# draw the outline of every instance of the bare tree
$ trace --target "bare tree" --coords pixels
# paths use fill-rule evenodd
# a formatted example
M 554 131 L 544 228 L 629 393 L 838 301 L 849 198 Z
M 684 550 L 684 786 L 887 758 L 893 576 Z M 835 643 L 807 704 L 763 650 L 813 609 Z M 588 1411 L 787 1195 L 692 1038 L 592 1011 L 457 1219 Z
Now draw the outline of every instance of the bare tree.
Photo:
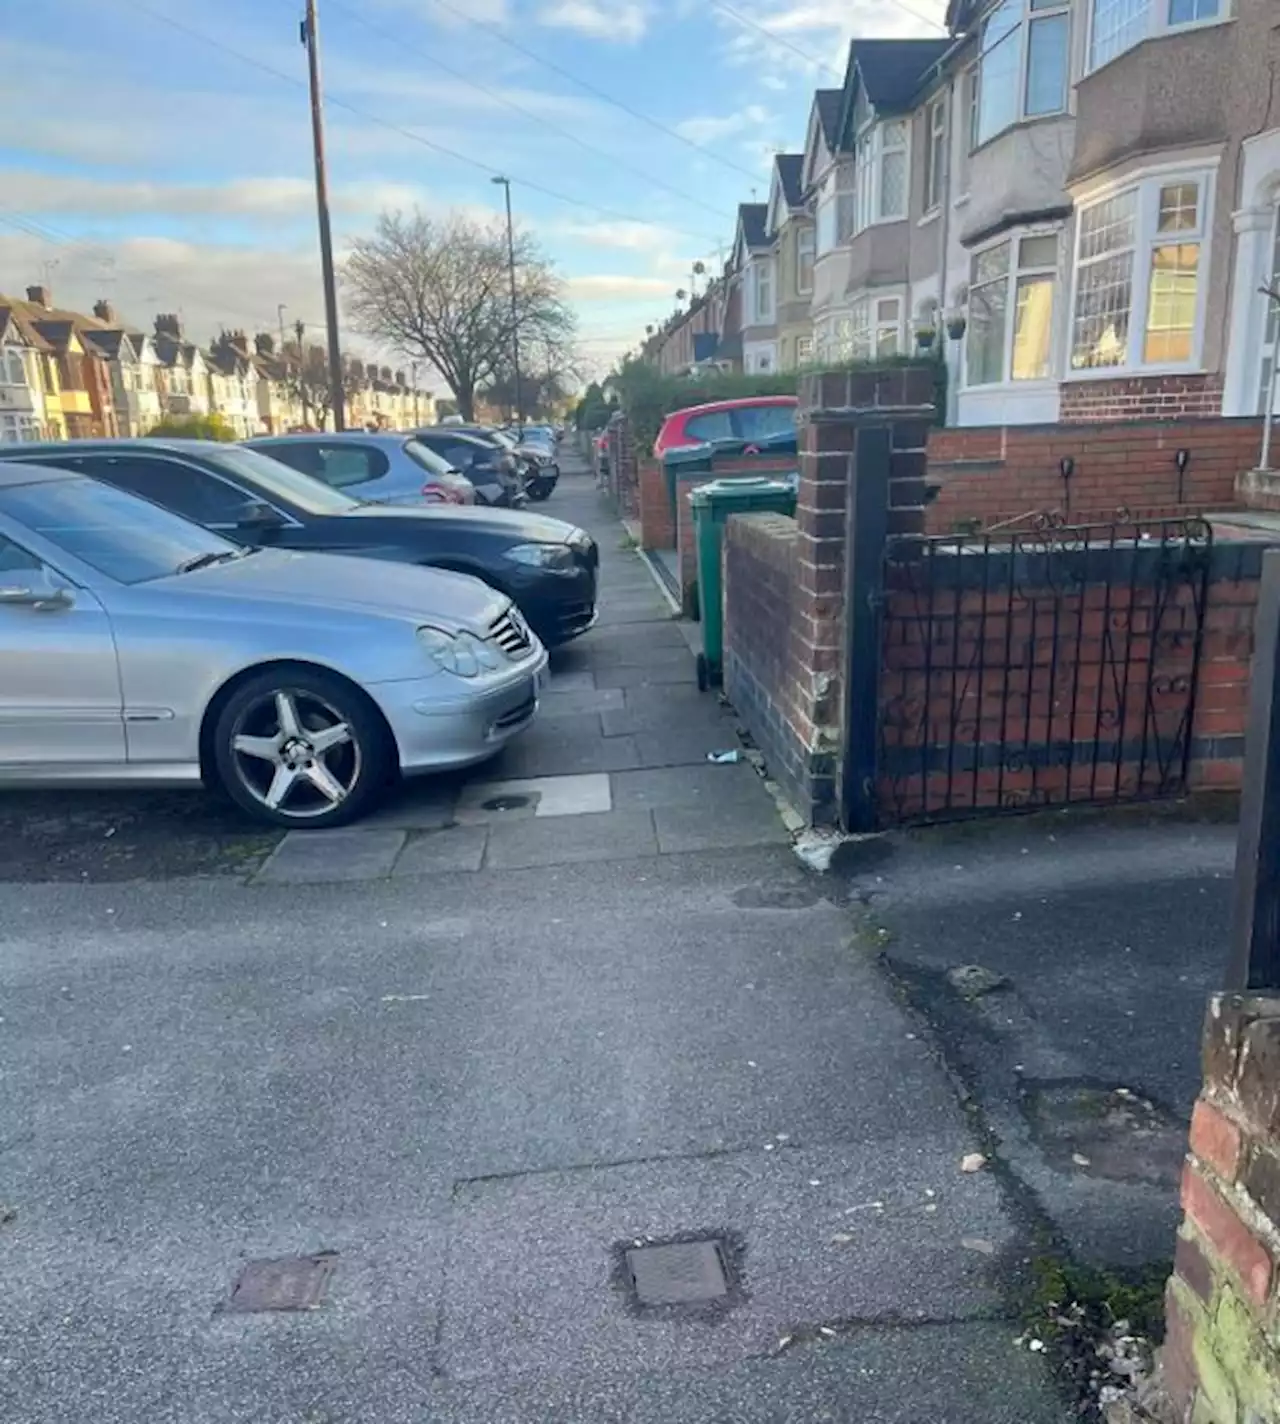
M 346 264 L 344 283 L 348 308 L 357 328 L 381 344 L 433 365 L 451 389 L 463 418 L 473 419 L 476 391 L 507 368 L 515 322 L 522 350 L 551 353 L 544 368 L 569 368 L 576 320 L 565 299 L 563 284 L 529 233 L 515 233 L 516 313 L 513 319 L 505 227 L 480 223 L 456 213 L 440 222 L 416 210 L 412 215 L 383 213 L 373 236 L 356 242 Z
M 284 383 L 290 397 L 301 405 L 304 421 L 323 430 L 332 408 L 332 390 L 327 353 L 324 347 L 314 345 L 303 348 L 300 360 L 295 349 L 286 351 Z M 344 395 L 348 400 L 364 386 L 363 369 L 358 363 L 344 358 L 342 368 Z

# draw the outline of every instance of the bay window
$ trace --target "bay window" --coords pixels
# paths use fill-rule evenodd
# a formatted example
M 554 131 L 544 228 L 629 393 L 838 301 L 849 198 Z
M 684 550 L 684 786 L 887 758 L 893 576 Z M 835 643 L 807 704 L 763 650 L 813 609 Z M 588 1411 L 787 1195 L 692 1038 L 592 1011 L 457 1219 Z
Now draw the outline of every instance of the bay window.
M 1056 231 L 1008 238 L 974 255 L 972 260 L 966 350 L 966 380 L 968 386 L 1048 379 L 1052 376 L 1052 334 L 1059 240 Z
M 774 315 L 773 282 L 773 263 L 771 258 L 760 258 L 753 261 L 754 293 L 754 320 L 758 323 L 768 323 L 773 321 Z
M 854 194 L 851 187 L 853 176 L 849 166 L 845 166 L 828 174 L 821 185 L 816 215 L 816 255 L 821 256 L 833 250 L 837 245 L 847 242 L 853 233 Z
M 25 362 L 21 351 L 10 346 L 0 350 L 0 383 L 15 386 L 24 386 L 28 384 Z
M 1068 0 L 1001 0 L 982 23 L 976 108 L 976 144 L 981 144 L 1020 121 L 1061 113 L 1066 110 L 1070 51 L 1070 14 Z
M 796 251 L 796 292 L 804 296 L 813 291 L 813 272 L 815 256 L 815 233 L 810 227 L 798 233 Z
M 901 220 L 907 218 L 909 125 L 905 120 L 890 120 L 875 124 L 865 131 L 855 146 L 855 197 L 851 233 L 860 232 L 877 222 Z
M 1146 181 L 1081 208 L 1077 226 L 1071 349 L 1071 367 L 1077 371 L 1138 367 L 1187 366 L 1196 362 L 1200 321 L 1201 274 L 1205 255 L 1209 176 L 1199 175 Z
M 1098 68 L 1148 37 L 1187 27 L 1212 23 L 1226 16 L 1226 0 L 1091 0 L 1088 57 L 1089 71 Z

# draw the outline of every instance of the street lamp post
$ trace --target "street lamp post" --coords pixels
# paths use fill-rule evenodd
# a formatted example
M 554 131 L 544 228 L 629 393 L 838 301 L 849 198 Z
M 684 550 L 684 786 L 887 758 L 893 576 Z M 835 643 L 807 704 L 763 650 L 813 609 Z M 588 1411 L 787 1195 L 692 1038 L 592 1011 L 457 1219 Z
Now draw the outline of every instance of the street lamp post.
M 507 230 L 512 324 L 512 353 L 515 388 L 515 416 L 518 434 L 522 435 L 523 429 L 522 397 L 519 352 L 517 287 L 510 180 L 503 176 L 496 176 L 490 181 L 504 188 Z

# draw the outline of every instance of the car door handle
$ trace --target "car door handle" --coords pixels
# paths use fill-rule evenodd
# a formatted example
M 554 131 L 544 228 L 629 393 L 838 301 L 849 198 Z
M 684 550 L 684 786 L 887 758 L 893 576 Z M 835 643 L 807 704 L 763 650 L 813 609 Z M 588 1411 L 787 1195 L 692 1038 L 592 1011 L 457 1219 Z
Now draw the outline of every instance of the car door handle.
M 38 610 L 54 610 L 68 607 L 74 602 L 70 591 L 66 588 L 46 589 L 35 589 L 30 586 L 0 586 L 0 604 L 31 607 Z

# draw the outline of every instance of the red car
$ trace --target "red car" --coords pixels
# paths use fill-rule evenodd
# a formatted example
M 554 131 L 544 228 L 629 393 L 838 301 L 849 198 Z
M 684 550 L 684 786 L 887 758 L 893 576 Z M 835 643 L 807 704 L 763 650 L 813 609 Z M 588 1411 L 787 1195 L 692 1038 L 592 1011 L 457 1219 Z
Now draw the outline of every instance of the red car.
M 748 397 L 707 403 L 675 412 L 666 417 L 654 445 L 654 457 L 660 459 L 666 451 L 723 439 L 764 440 L 795 429 L 795 416 L 798 402 L 794 395 Z

